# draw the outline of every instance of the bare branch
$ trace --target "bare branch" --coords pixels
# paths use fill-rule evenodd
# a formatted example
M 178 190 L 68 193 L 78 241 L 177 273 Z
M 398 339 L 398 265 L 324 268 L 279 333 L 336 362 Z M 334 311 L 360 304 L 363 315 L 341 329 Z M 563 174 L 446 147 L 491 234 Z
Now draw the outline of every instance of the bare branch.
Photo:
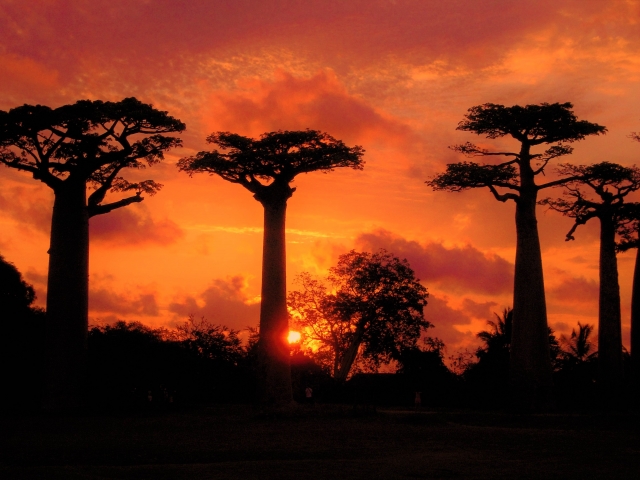
M 513 200 L 517 202 L 519 198 L 518 194 L 510 193 L 500 194 L 494 187 L 493 185 L 489 185 L 488 187 L 494 196 L 498 201 L 505 202 L 509 200 Z
M 89 217 L 108 213 L 116 209 L 124 207 L 133 203 L 139 203 L 144 199 L 139 193 L 134 196 L 130 197 L 112 203 L 101 205 L 89 205 L 88 208 Z

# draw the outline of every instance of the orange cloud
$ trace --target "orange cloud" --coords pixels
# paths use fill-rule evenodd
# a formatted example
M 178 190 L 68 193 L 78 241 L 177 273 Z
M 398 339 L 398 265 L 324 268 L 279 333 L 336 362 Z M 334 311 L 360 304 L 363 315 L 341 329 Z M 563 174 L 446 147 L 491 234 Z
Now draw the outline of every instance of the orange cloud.
M 235 131 L 252 136 L 256 136 L 266 131 L 283 130 L 298 130 L 308 128 L 326 131 L 346 141 L 370 144 L 379 140 L 410 144 L 410 140 L 413 134 L 407 126 L 375 109 L 360 98 L 348 93 L 332 70 L 322 70 L 309 77 L 297 77 L 283 71 L 277 71 L 274 80 L 253 79 L 241 81 L 239 90 L 217 92 L 211 96 L 208 108 L 204 114 L 204 123 L 212 130 L 224 130 Z

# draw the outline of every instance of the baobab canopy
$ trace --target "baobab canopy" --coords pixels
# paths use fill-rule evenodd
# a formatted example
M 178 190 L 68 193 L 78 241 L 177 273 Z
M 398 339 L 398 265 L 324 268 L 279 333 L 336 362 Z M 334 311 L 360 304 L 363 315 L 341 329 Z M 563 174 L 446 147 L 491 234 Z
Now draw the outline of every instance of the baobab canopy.
M 123 168 L 143 168 L 161 161 L 166 150 L 181 145 L 181 139 L 164 134 L 185 130 L 184 123 L 134 98 L 126 98 L 118 102 L 110 102 L 83 100 L 56 108 L 39 105 L 25 105 L 6 111 L 0 111 L 0 161 L 10 167 L 32 173 L 34 178 L 43 182 L 56 191 L 66 180 L 87 182 L 96 189 L 88 198 L 89 216 L 101 214 L 128 203 L 140 201 L 140 193 L 154 194 L 162 186 L 151 180 L 132 183 L 119 176 Z M 109 191 L 116 192 L 134 191 L 138 194 L 116 204 L 100 205 Z
M 207 137 L 207 142 L 221 147 L 223 151 L 215 150 L 208 152 L 200 152 L 195 156 L 179 160 L 179 168 L 189 173 L 198 172 L 206 172 L 219 175 L 225 180 L 242 185 L 252 192 L 261 185 L 260 179 L 267 184 L 276 179 L 285 182 L 291 181 L 296 175 L 313 171 L 329 172 L 338 167 L 349 167 L 362 170 L 364 163 L 361 157 L 364 152 L 361 146 L 347 147 L 342 141 L 334 139 L 330 134 L 308 129 L 303 131 L 280 131 L 265 133 L 258 140 L 227 132 L 216 132 Z

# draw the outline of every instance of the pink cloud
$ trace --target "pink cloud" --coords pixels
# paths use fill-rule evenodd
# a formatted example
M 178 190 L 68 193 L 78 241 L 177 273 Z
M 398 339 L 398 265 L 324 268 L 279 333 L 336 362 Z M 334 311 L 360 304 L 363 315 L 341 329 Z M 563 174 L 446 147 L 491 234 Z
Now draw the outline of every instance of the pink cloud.
M 469 315 L 463 311 L 455 309 L 449 306 L 447 300 L 430 295 L 427 306 L 425 307 L 424 314 L 425 318 L 433 324 L 434 328 L 430 328 L 425 335 L 441 339 L 449 349 L 455 349 L 473 342 L 475 338 L 472 334 L 462 332 L 455 328 L 455 325 L 468 325 L 472 321 Z
M 181 228 L 174 222 L 168 219 L 154 219 L 146 208 L 140 204 L 115 210 L 109 213 L 91 218 L 90 223 L 90 230 L 91 240 L 100 243 L 108 244 L 112 246 L 139 245 L 155 244 L 160 245 L 169 245 L 182 238 L 184 234 Z
M 488 294 L 497 294 L 510 292 L 513 287 L 513 264 L 499 256 L 486 254 L 470 245 L 459 247 L 448 248 L 438 243 L 430 243 L 422 245 L 414 241 L 410 241 L 385 230 L 378 230 L 374 232 L 362 234 L 358 236 L 355 243 L 361 249 L 373 251 L 383 248 L 401 258 L 406 258 L 418 277 L 427 285 L 434 283 L 448 290 L 460 292 L 465 291 Z
M 582 276 L 577 277 L 573 276 L 567 272 L 557 269 L 552 269 L 553 279 L 557 282 L 555 286 L 547 289 L 548 305 L 548 312 L 553 313 L 591 314 L 597 316 L 599 297 L 599 284 L 594 280 L 588 279 Z

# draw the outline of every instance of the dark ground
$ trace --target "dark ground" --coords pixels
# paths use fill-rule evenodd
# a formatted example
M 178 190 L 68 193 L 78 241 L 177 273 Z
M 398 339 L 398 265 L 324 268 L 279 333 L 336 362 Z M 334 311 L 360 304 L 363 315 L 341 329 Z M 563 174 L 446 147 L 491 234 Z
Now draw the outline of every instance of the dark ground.
M 259 415 L 249 406 L 214 406 L 176 412 L 71 416 L 41 416 L 5 415 L 0 421 L 0 478 L 7 479 L 291 479 L 331 478 L 342 479 L 451 479 L 636 479 L 640 478 L 640 418 L 637 414 L 541 415 L 522 416 L 509 414 L 452 412 L 443 413 L 383 410 L 375 414 L 355 413 L 348 407 L 315 405 L 303 407 L 288 415 L 272 416 Z

